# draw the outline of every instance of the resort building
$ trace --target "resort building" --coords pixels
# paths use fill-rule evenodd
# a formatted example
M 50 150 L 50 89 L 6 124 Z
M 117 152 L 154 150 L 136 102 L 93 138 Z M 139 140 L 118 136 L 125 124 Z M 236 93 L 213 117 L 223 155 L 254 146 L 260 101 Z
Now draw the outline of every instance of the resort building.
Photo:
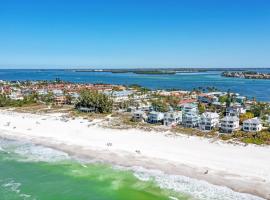
M 217 113 L 213 112 L 206 112 L 202 114 L 200 120 L 199 126 L 201 130 L 212 130 L 213 128 L 217 128 L 219 124 L 219 115 Z
M 220 126 L 221 131 L 227 133 L 231 133 L 239 128 L 239 118 L 235 116 L 225 116 L 225 117 L 221 119 L 221 128 Z
M 167 126 L 174 126 L 180 124 L 182 121 L 182 112 L 180 111 L 171 111 L 164 114 L 164 125 Z
M 262 130 L 262 124 L 260 119 L 256 117 L 256 118 L 249 119 L 244 121 L 243 124 L 243 131 L 250 132 L 257 132 Z
M 149 113 L 148 116 L 148 122 L 150 123 L 154 123 L 152 124 L 157 123 L 162 123 L 164 119 L 164 113 L 153 111 Z

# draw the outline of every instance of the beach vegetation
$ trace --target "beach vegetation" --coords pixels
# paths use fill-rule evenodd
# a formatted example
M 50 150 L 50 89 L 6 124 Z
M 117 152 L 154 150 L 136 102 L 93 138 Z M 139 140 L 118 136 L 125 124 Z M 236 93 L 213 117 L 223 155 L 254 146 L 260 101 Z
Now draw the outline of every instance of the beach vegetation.
M 225 141 L 227 140 L 231 140 L 233 138 L 231 134 L 220 134 L 219 138 Z
M 169 106 L 175 110 L 179 110 L 179 101 L 180 101 L 179 97 L 173 96 L 165 96 L 165 98 L 164 96 L 165 100 Z
M 253 113 L 255 117 L 261 117 L 265 115 L 270 114 L 270 109 L 269 104 L 261 102 L 259 102 L 251 106 L 250 111 L 251 112 Z
M 200 103 L 198 105 L 198 109 L 200 114 L 204 113 L 206 110 L 206 106 L 204 104 Z
M 247 113 L 240 114 L 239 121 L 240 119 L 240 124 L 244 123 L 242 122 L 248 119 L 254 118 L 254 113 L 250 112 L 245 112 Z
M 100 93 L 97 91 L 82 90 L 80 93 L 80 96 L 77 103 L 75 105 L 76 108 L 83 107 L 88 108 L 92 110 L 97 113 L 111 113 L 113 108 L 113 101 L 108 95 L 101 93 Z
M 229 135 L 233 138 L 240 141 L 244 143 L 251 144 L 261 145 L 264 144 L 270 144 L 270 132 L 266 130 L 262 131 L 252 133 L 252 132 L 237 131 Z
M 250 137 L 256 141 L 253 143 L 256 144 L 258 143 L 254 143 L 257 141 L 262 141 L 262 144 L 268 144 L 269 146 L 270 142 L 270 132 L 268 131 L 260 131 L 253 135 L 253 137 Z
M 153 99 L 152 102 L 152 106 L 155 111 L 160 112 L 168 112 L 169 110 L 169 108 L 167 104 L 164 100 L 160 99 Z
M 137 91 L 142 94 L 145 94 L 151 90 L 145 87 L 140 86 L 142 85 L 135 84 L 131 84 L 133 85 L 129 85 L 129 87 Z
M 49 104 L 53 103 L 54 99 L 54 96 L 52 92 L 51 91 L 46 94 L 42 95 L 39 96 L 39 100 L 45 103 L 45 104 Z
M 0 94 L 0 107 L 4 107 L 8 105 L 10 101 L 10 99 L 5 95 Z
M 73 98 L 72 97 L 70 94 L 66 94 L 65 96 L 66 100 L 66 104 L 71 105 L 72 103 Z
M 12 99 L 8 96 L 6 95 L 0 94 L 0 107 L 19 107 L 27 105 L 29 105 L 37 103 L 38 97 L 36 96 L 38 95 L 34 93 L 27 96 L 24 96 L 23 99 Z
M 228 99 L 231 98 L 227 95 L 223 95 L 225 96 L 221 96 L 220 95 L 219 100 L 220 103 L 224 103 L 228 102 Z

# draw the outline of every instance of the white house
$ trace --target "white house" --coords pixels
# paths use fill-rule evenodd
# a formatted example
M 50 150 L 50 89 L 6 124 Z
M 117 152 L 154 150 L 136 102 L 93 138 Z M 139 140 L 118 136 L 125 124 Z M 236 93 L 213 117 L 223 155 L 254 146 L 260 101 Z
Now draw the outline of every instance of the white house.
M 183 126 L 191 128 L 196 127 L 198 126 L 200 118 L 198 112 L 198 106 L 195 104 L 186 104 L 183 106 L 182 113 L 182 122 Z
M 262 130 L 262 126 L 261 121 L 260 119 L 256 117 L 257 118 L 254 118 L 243 121 L 243 131 L 250 132 L 255 132 L 260 131 Z
M 186 113 L 182 115 L 182 124 L 184 127 L 193 128 L 198 126 L 199 124 L 200 118 L 198 114 L 194 113 Z
M 151 123 L 159 123 L 163 121 L 164 117 L 164 113 L 152 111 L 152 113 L 151 111 L 148 115 L 148 122 Z
M 24 99 L 22 94 L 20 93 L 22 92 L 17 91 L 19 92 L 12 92 L 9 96 L 10 99 L 15 100 L 23 100 Z
M 57 96 L 61 96 L 65 94 L 64 93 L 62 90 L 58 89 L 53 89 L 52 91 L 53 95 Z
M 212 130 L 214 128 L 218 127 L 219 123 L 219 115 L 217 113 L 213 112 L 206 112 L 202 114 L 200 120 L 200 129 L 203 130 Z
M 164 122 L 163 122 L 165 126 L 172 126 L 180 124 L 182 121 L 182 112 L 180 111 L 171 111 L 164 114 Z
M 39 89 L 36 91 L 38 95 L 47 95 L 48 94 L 48 90 L 46 89 Z
M 183 113 L 183 114 L 190 113 L 198 113 L 198 108 L 197 104 L 189 103 L 185 104 L 184 104 L 182 109 Z
M 234 105 L 236 106 L 227 107 L 226 110 L 226 116 L 235 116 L 239 117 L 241 115 L 239 114 L 243 114 L 246 113 L 246 109 L 239 105 L 240 106 Z
M 107 95 L 112 97 L 113 98 L 115 102 L 120 102 L 128 100 L 130 95 L 134 93 L 134 91 L 130 90 L 124 90 L 122 91 L 104 91 L 103 93 Z
M 221 127 L 220 127 L 222 132 L 229 133 L 231 133 L 239 128 L 239 118 L 235 116 L 225 116 L 225 117 L 221 119 Z
M 147 118 L 147 116 L 145 112 L 141 110 L 135 110 L 137 111 L 133 112 L 133 117 L 132 115 L 133 120 L 138 121 L 145 121 Z

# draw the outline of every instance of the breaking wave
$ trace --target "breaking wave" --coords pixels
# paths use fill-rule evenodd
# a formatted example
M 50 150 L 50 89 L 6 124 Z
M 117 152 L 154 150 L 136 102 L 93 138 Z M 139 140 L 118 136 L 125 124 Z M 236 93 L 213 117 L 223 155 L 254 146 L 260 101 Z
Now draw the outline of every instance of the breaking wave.
M 204 200 L 232 200 L 263 200 L 262 198 L 248 194 L 236 192 L 226 187 L 214 185 L 209 183 L 208 182 L 187 177 L 178 175 L 169 175 L 157 170 L 150 170 L 140 167 L 132 167 L 131 169 L 136 177 L 141 180 L 146 181 L 153 181 L 157 183 L 161 188 L 166 189 L 174 190 L 174 191 L 190 195 L 195 199 Z
M 0 188 L 2 199 L 7 193 L 7 195 L 10 199 L 12 195 L 13 198 L 24 200 L 36 200 L 35 198 L 28 194 L 22 193 L 20 189 L 21 185 L 21 183 L 19 183 L 12 179 L 8 179 L 6 180 L 0 180 L 0 182 L 1 190 Z
M 177 175 L 170 175 L 166 174 L 161 171 L 157 170 L 149 170 L 142 167 L 130 167 L 112 166 L 118 170 L 128 170 L 132 172 L 136 178 L 142 181 L 152 181 L 156 184 L 163 189 L 170 190 L 191 196 L 191 199 L 202 200 L 262 200 L 262 198 L 258 197 L 248 194 L 235 192 L 227 187 L 217 186 L 209 183 L 205 181 L 198 180 L 191 178 L 183 176 Z M 67 153 L 50 148 L 42 146 L 29 143 L 25 143 L 12 140 L 0 139 L 0 151 L 17 155 L 19 155 L 19 159 L 23 161 L 32 161 L 55 162 L 67 160 L 71 159 Z M 20 184 L 12 180 L 7 181 L 9 182 L 1 183 L 1 187 L 4 187 L 18 194 L 20 193 Z M 83 160 L 75 160 L 81 163 L 83 167 L 87 167 L 87 163 Z M 20 194 L 22 198 L 26 200 L 34 198 L 27 197 L 27 194 Z M 178 198 L 170 196 L 170 199 L 175 200 Z M 94 161 L 89 161 L 88 164 L 93 162 Z

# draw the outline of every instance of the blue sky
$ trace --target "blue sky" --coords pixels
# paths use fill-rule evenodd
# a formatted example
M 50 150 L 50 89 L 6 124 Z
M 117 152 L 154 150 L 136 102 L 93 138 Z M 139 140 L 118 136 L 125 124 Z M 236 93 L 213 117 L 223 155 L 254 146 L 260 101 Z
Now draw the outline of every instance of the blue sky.
M 123 0 L 31 0 L 0 0 L 0 67 L 4 68 L 11 67 L 75 67 L 79 66 L 102 67 L 270 67 L 270 0 L 264 0 Z

